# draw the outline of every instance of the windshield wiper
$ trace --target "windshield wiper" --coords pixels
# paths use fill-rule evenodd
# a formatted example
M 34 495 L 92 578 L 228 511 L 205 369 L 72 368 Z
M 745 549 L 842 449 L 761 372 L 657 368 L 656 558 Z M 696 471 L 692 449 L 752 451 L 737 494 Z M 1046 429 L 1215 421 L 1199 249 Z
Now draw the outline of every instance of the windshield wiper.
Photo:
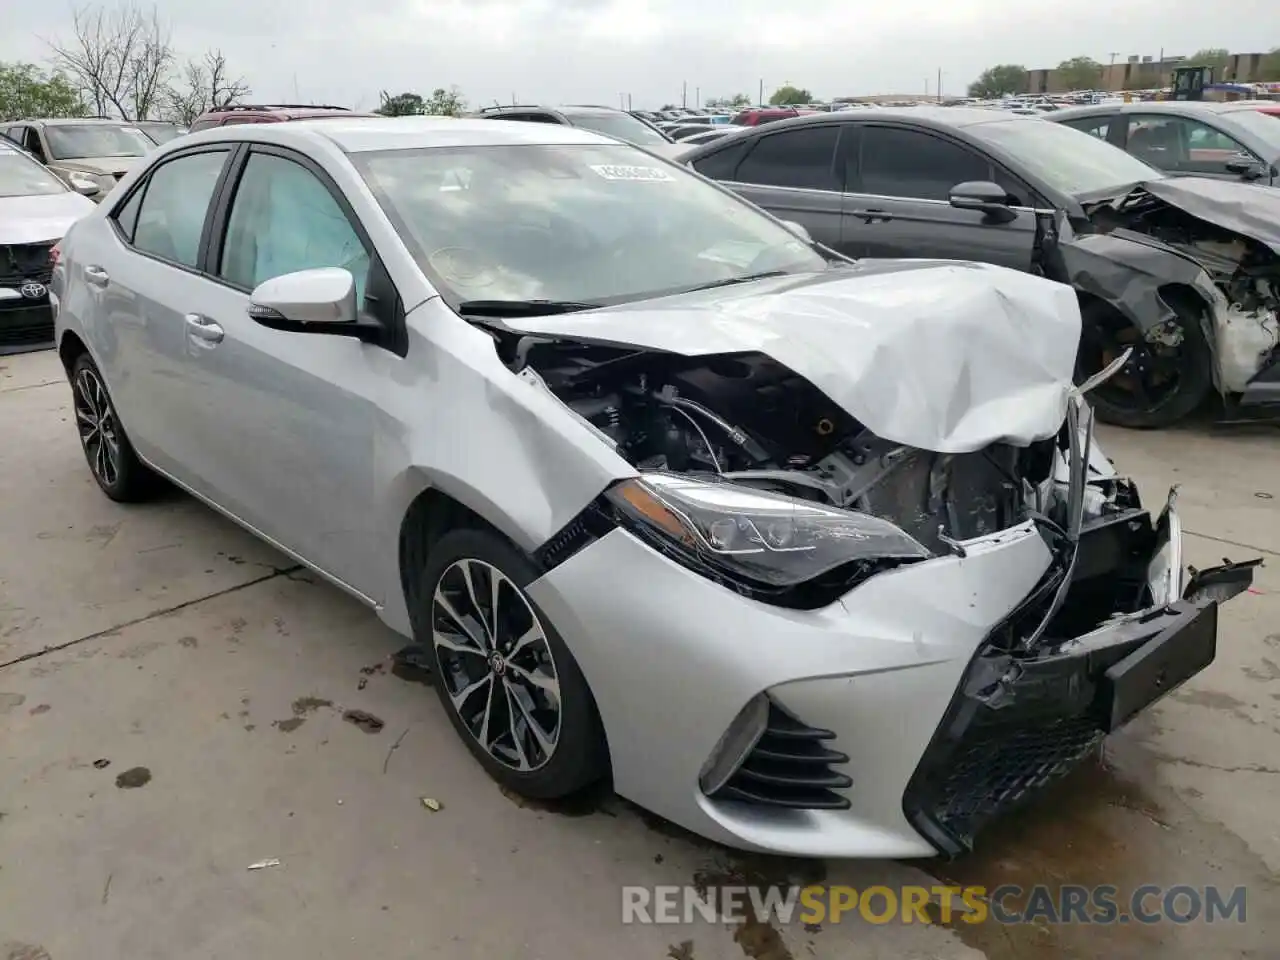
M 753 274 L 731 277 L 688 288 L 684 292 L 692 292 L 711 289 L 789 275 L 790 271 L 782 270 L 774 270 Z
M 506 317 L 547 316 L 600 308 L 605 305 L 595 303 L 538 299 L 529 300 L 472 300 L 459 303 L 457 309 L 460 314 L 470 314 L 475 316 Z

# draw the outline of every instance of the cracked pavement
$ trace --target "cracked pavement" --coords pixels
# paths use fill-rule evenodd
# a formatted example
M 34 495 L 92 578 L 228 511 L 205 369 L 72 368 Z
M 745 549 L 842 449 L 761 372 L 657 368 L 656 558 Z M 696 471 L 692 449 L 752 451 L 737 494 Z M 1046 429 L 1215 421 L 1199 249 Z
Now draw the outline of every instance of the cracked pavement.
M 978 854 L 953 862 L 809 864 L 804 873 L 858 886 L 933 883 L 1242 884 L 1250 890 L 1246 924 L 1092 928 L 876 926 L 853 920 L 820 929 L 621 925 L 621 885 L 691 884 L 695 877 L 791 876 L 797 865 L 768 858 L 742 858 L 697 840 L 606 794 L 554 809 L 512 800 L 487 778 L 458 741 L 421 674 L 391 669 L 389 655 L 404 644 L 360 605 L 176 491 L 153 505 L 123 507 L 106 501 L 89 477 L 75 437 L 63 374 L 52 353 L 0 358 L 0 673 L 0 960 L 351 957 L 681 958 L 1010 958 L 1272 956 L 1280 919 L 1280 835 L 1273 798 L 1280 785 L 1280 569 L 1275 562 L 1257 572 L 1256 589 L 1224 609 L 1216 664 L 1108 743 L 1106 756 L 981 838 Z M 1103 431 L 1100 441 L 1154 504 L 1178 481 L 1190 563 L 1280 555 L 1280 433 L 1265 427 L 1213 432 L 1203 426 L 1161 433 Z

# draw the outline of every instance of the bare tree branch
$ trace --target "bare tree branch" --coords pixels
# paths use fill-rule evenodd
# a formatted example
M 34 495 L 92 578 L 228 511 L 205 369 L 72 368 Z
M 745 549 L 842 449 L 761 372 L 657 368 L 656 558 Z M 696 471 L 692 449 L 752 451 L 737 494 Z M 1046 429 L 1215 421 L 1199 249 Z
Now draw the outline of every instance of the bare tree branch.
M 101 116 L 116 115 L 123 119 L 144 119 L 157 107 L 174 59 L 169 33 L 160 20 L 154 5 L 149 10 L 128 3 L 110 10 L 99 7 L 80 7 L 73 11 L 73 38 L 65 43 L 56 39 L 49 42 L 55 64 L 70 76 Z
M 170 118 L 187 126 L 205 111 L 240 101 L 252 92 L 243 78 L 231 79 L 225 57 L 219 49 L 206 52 L 200 60 L 189 60 L 184 64 L 180 79 L 166 88 L 164 98 L 166 111 Z

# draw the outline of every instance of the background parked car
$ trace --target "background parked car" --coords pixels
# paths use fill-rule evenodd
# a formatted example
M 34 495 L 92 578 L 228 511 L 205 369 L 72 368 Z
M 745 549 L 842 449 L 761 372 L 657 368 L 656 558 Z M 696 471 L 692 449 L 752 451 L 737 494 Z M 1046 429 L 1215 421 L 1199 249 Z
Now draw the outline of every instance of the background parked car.
M 670 157 L 676 156 L 682 148 L 675 147 L 675 141 L 655 125 L 624 111 L 598 105 L 564 105 L 553 107 L 533 105 L 487 107 L 471 115 L 478 118 L 557 124 L 578 127 L 631 143 L 658 155 Z
M 1280 184 L 1280 122 L 1266 111 L 1280 107 L 1272 101 L 1155 101 L 1082 107 L 1057 112 L 1045 119 L 1070 126 L 1105 140 L 1171 175 L 1192 175 Z
M 757 126 L 800 116 L 801 112 L 797 108 L 787 107 L 769 108 L 751 108 L 741 111 L 733 116 L 730 123 L 739 126 Z
M 237 105 L 222 107 L 207 111 L 195 120 L 190 127 L 190 132 L 231 124 L 284 122 L 305 119 L 317 119 L 333 117 L 372 116 L 372 114 L 356 113 L 342 106 L 285 104 L 281 105 Z
M 53 319 L 48 292 L 52 268 L 51 249 L 73 222 L 95 209 L 95 204 L 77 191 L 26 151 L 6 139 L 0 141 L 0 355 L 48 347 L 53 342 Z M 96 191 L 96 186 L 90 182 L 87 189 Z
M 0 126 L 0 130 L 10 139 L 19 143 L 32 155 L 66 180 L 88 178 L 97 184 L 97 190 L 90 199 L 101 200 L 136 162 L 156 147 L 156 142 L 137 126 L 124 121 L 101 119 L 29 119 Z
M 1150 427 L 1169 424 L 1191 412 L 1214 388 L 1247 404 L 1280 403 L 1280 371 L 1276 311 L 1280 303 L 1280 192 L 1254 185 L 1189 177 L 1173 179 L 1103 141 L 1063 125 L 995 110 L 917 106 L 909 109 L 833 113 L 789 120 L 690 150 L 680 159 L 782 218 L 799 222 L 818 241 L 852 257 L 976 259 L 1045 275 L 1076 286 L 1085 318 L 1079 376 L 1091 375 L 1133 348 L 1123 372 L 1090 394 L 1100 417 L 1125 426 Z
M 159 121 L 138 121 L 134 124 L 158 144 L 162 144 L 188 132 L 188 128 L 178 123 Z

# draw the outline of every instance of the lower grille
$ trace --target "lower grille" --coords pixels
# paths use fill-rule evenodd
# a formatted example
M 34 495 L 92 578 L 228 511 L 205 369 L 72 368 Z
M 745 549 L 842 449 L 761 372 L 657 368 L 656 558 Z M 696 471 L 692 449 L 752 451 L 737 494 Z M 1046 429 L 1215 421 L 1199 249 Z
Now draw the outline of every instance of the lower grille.
M 0 310 L 0 351 L 10 348 L 24 348 L 47 345 L 51 345 L 54 339 L 54 324 L 52 311 L 49 306 L 43 305 L 38 307 Z
M 17 287 L 26 282 L 36 282 L 48 285 L 52 276 L 52 265 L 49 254 L 54 243 L 0 245 L 0 286 Z
M 765 732 L 736 771 L 713 798 L 795 809 L 847 809 L 851 802 L 836 791 L 853 785 L 849 777 L 832 769 L 832 765 L 848 763 L 850 757 L 823 745 L 836 737 L 832 731 L 808 727 L 771 702 Z
M 912 786 L 918 795 L 928 792 L 931 820 L 966 847 L 971 847 L 976 833 L 990 821 L 1021 804 L 1039 790 L 1063 776 L 1093 751 L 1105 736 L 1099 723 L 1092 716 L 1054 719 L 1028 725 L 1024 717 L 970 728 L 951 755 L 947 768 L 934 778 Z

